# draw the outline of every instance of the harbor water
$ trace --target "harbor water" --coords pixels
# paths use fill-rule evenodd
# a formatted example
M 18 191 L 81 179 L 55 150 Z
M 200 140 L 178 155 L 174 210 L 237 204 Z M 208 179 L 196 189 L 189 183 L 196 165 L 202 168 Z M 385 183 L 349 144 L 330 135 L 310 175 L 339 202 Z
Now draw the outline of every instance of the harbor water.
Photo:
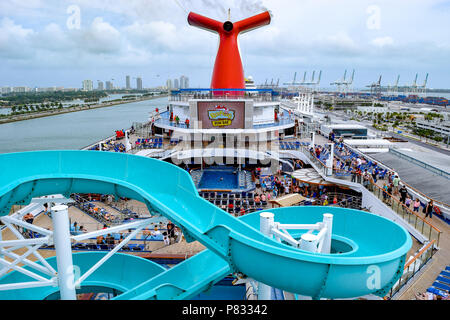
M 127 129 L 131 127 L 134 122 L 148 122 L 149 114 L 157 108 L 161 110 L 166 108 L 168 104 L 168 97 L 155 99 L 118 105 L 115 106 L 83 111 L 23 121 L 4 124 L 0 124 L 0 153 L 7 153 L 42 150 L 78 150 L 96 142 L 104 138 L 115 135 L 115 130 Z

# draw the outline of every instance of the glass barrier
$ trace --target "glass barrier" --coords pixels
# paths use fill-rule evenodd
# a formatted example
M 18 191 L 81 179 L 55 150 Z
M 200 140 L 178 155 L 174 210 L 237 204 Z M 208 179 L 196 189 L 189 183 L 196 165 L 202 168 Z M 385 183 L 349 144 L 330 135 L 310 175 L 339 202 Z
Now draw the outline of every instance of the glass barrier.
M 428 243 L 420 250 L 415 254 L 413 258 L 408 261 L 405 265 L 403 273 L 399 280 L 394 284 L 389 293 L 384 299 L 389 300 L 403 288 L 422 268 L 423 266 L 427 264 L 436 252 L 434 245 L 436 244 L 436 240 L 432 240 L 432 241 Z

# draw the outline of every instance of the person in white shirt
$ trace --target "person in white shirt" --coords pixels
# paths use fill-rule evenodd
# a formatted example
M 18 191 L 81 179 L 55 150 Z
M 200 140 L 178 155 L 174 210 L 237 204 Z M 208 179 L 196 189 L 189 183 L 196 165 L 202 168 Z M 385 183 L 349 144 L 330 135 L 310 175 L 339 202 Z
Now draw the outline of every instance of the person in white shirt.
M 170 240 L 168 235 L 165 231 L 163 234 L 163 240 L 165 245 L 170 245 Z

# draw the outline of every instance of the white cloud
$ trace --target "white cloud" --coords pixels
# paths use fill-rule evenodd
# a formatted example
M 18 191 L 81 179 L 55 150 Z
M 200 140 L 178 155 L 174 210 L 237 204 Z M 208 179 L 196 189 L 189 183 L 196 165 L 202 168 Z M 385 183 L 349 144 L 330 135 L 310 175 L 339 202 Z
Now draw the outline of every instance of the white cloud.
M 107 22 L 104 21 L 102 17 L 97 17 L 87 29 L 72 30 L 78 46 L 80 50 L 85 50 L 90 53 L 108 54 L 113 53 L 118 53 L 121 49 L 121 33 L 115 28 Z
M 0 23 L 0 57 L 7 59 L 19 59 L 29 57 L 31 53 L 26 49 L 29 49 L 29 41 L 34 33 L 32 29 L 28 29 L 21 26 L 17 24 L 12 20 L 8 18 L 3 18 Z
M 391 45 L 393 45 L 395 40 L 388 36 L 384 37 L 380 37 L 373 39 L 370 43 L 375 46 L 378 47 L 383 47 Z
M 445 4 L 443 0 L 410 0 L 407 7 L 404 1 L 324 0 L 247 0 L 176 0 L 185 8 L 216 19 L 226 20 L 226 9 L 230 7 L 233 21 L 258 13 L 267 7 L 273 14 L 272 24 L 239 37 L 244 66 L 257 78 L 288 72 L 324 68 L 324 79 L 329 77 L 331 81 L 341 76 L 345 68 L 356 68 L 358 76 L 363 69 L 397 68 L 434 69 L 443 74 L 450 72 L 448 62 L 450 42 L 447 33 L 450 28 L 450 11 L 442 9 Z M 75 68 L 89 71 L 98 66 L 119 72 L 130 68 L 170 73 L 181 73 L 180 69 L 191 70 L 191 78 L 209 77 L 216 52 L 218 40 L 216 35 L 192 27 L 187 24 L 185 11 L 178 6 L 175 0 L 33 0 L 29 1 L 0 0 L 0 55 L 3 65 L 13 69 L 20 65 L 30 68 Z M 81 6 L 81 30 L 70 30 L 66 29 L 67 7 L 73 4 Z M 380 7 L 380 30 L 367 29 L 367 7 L 374 4 Z M 326 72 L 327 68 L 339 71 L 335 74 Z M 207 84 L 210 79 L 206 78 L 202 81 Z M 196 70 L 205 70 L 201 74 Z

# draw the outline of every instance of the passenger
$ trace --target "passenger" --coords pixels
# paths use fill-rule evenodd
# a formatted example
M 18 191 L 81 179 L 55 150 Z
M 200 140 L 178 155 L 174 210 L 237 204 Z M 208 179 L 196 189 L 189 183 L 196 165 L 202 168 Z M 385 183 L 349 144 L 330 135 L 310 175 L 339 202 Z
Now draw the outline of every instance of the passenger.
M 354 167 L 353 166 L 351 173 L 351 182 L 356 182 L 357 174 L 357 169 Z
M 85 226 L 80 226 L 77 232 L 76 231 L 77 235 L 79 235 L 87 232 L 87 230 L 83 227 Z
M 385 203 L 388 197 L 388 188 L 386 183 L 384 183 L 383 186 L 383 199 Z
M 432 218 L 433 211 L 434 209 L 433 200 L 430 200 L 430 201 L 427 205 L 425 209 L 425 214 L 426 212 L 425 218 L 430 217 L 431 220 Z
M 406 200 L 406 199 L 408 192 L 405 185 L 402 185 L 402 186 L 399 191 L 400 195 L 400 199 L 401 203 L 405 204 Z
M 391 199 L 393 190 L 393 186 L 394 185 L 390 184 L 387 186 L 387 190 L 388 196 L 387 201 L 388 205 L 391 205 Z
M 266 202 L 266 195 L 263 193 L 261 196 L 261 200 L 262 202 Z
M 363 186 L 367 188 L 369 187 L 369 174 L 367 170 L 367 169 L 364 170 L 363 179 Z
M 115 241 L 114 237 L 110 234 L 108 234 L 105 240 L 106 244 L 110 247 L 114 246 L 115 245 Z
M 27 214 L 23 217 L 23 219 L 24 221 L 30 224 L 33 224 L 34 220 L 34 218 L 33 214 L 29 213 Z
M 101 235 L 96 238 L 96 242 L 98 245 L 105 244 L 105 240 L 103 236 Z
M 176 243 L 179 243 L 182 239 L 182 234 L 181 230 L 177 227 L 175 227 L 175 239 Z
M 164 244 L 167 245 L 165 246 L 170 245 L 170 240 L 168 235 L 167 232 L 164 232 L 163 234 L 163 238 Z
M 142 233 L 143 234 L 143 238 L 144 240 L 151 236 L 152 233 L 151 232 L 148 228 L 145 228 Z
M 409 209 L 410 207 L 410 206 L 412 202 L 412 201 L 409 195 L 408 195 L 406 199 L 405 204 Z
M 395 176 L 392 182 L 394 187 L 394 191 L 393 195 L 395 196 L 399 195 L 399 186 L 400 180 L 398 176 L 399 175 L 395 175 Z
M 161 232 L 159 231 L 157 226 L 155 226 L 153 233 L 152 231 L 152 236 L 157 237 L 161 235 Z
M 48 204 L 46 203 L 42 206 L 44 206 L 44 215 L 46 215 L 50 214 L 50 211 L 48 209 Z
M 379 169 L 374 169 L 372 172 L 372 178 L 375 184 L 377 182 L 378 170 Z
M 175 226 L 170 220 L 167 225 L 168 235 L 169 239 L 174 239 L 175 237 L 175 233 L 174 235 L 175 230 Z
M 413 209 L 414 212 L 419 212 L 420 204 L 421 204 L 419 198 L 416 198 L 414 202 Z
M 23 217 L 23 219 L 24 221 L 30 224 L 33 224 L 34 220 L 34 218 L 33 214 L 29 213 Z M 34 238 L 34 232 L 25 228 L 23 228 L 23 232 L 25 233 L 29 232 L 29 236 L 32 238 Z

